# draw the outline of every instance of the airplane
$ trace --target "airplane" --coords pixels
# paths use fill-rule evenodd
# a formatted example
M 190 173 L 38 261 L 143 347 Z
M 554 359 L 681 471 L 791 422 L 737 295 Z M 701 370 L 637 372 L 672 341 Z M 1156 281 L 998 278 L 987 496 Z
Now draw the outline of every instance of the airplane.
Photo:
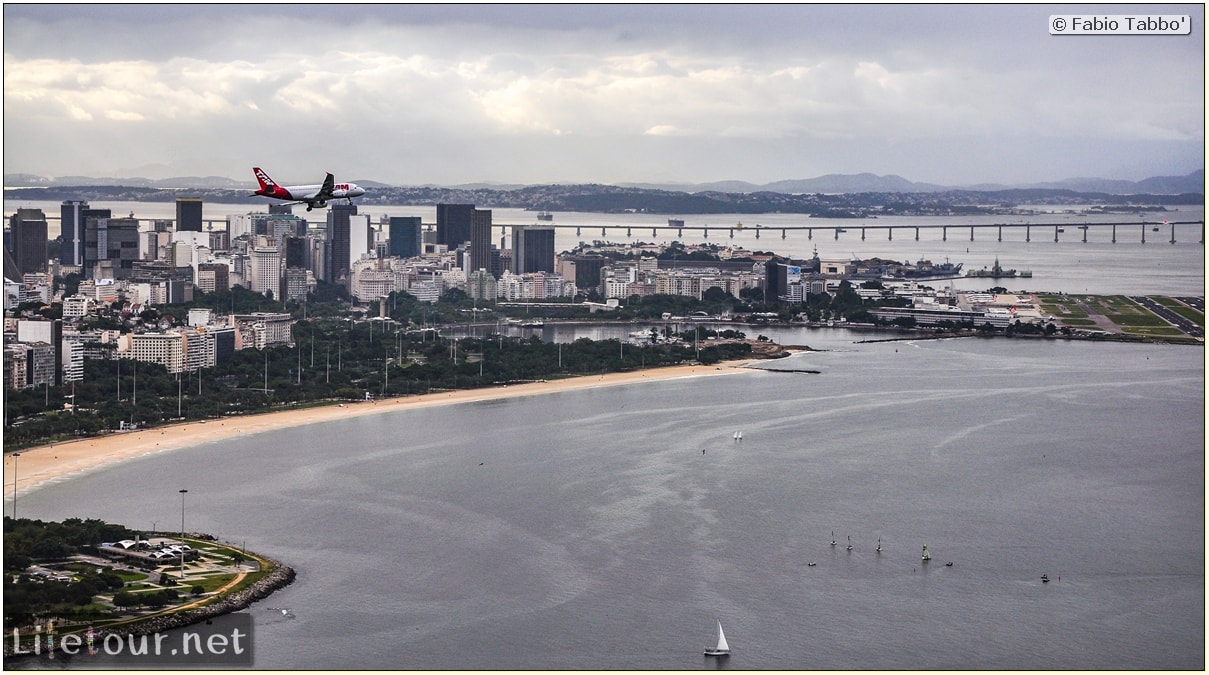
M 252 196 L 261 196 L 289 201 L 294 204 L 307 203 L 307 211 L 311 211 L 314 207 L 324 208 L 328 200 L 346 198 L 351 205 L 353 197 L 365 195 L 365 189 L 353 183 L 335 183 L 333 174 L 327 173 L 324 182 L 320 185 L 278 186 L 260 167 L 254 167 L 253 171 L 261 187 Z

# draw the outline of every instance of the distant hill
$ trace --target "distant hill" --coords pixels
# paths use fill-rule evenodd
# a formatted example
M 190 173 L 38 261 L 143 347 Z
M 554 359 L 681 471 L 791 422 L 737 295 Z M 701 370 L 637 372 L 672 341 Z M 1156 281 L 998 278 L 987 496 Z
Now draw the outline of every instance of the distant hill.
M 760 185 L 742 181 L 723 181 L 694 184 L 669 184 L 627 183 L 625 187 L 694 193 L 707 192 L 752 193 L 765 191 L 793 194 L 909 193 L 947 192 L 957 190 L 988 192 L 1015 189 L 1032 189 L 1065 190 L 1123 195 L 1128 194 L 1187 194 L 1204 192 L 1205 176 L 1203 169 L 1184 176 L 1169 176 L 1153 177 L 1138 181 L 1115 180 L 1096 178 L 1073 178 L 1055 182 L 1042 182 L 1018 185 L 986 184 L 951 186 L 911 181 L 898 175 L 878 175 L 870 173 L 848 174 L 830 174 L 808 179 L 783 180 Z
M 1026 187 L 1062 189 L 1069 189 L 1082 192 L 1102 192 L 1112 194 L 1138 194 L 1142 193 L 1159 194 L 1175 194 L 1204 192 L 1205 174 L 1202 169 L 1184 176 L 1163 176 L 1147 178 L 1137 182 L 1091 178 L 1073 178 L 1053 183 L 1038 183 Z
M 139 177 L 107 177 L 63 176 L 50 178 L 26 174 L 4 174 L 4 186 L 9 188 L 22 187 L 112 186 L 164 189 L 185 188 L 218 189 L 238 189 L 247 187 L 253 183 L 216 176 L 199 177 L 195 176 L 176 177 L 161 179 L 151 179 Z
M 619 183 L 616 187 L 692 194 L 709 193 L 749 194 L 763 192 L 790 194 L 930 193 L 955 191 L 1056 190 L 1117 195 L 1142 194 L 1204 194 L 1205 174 L 1203 168 L 1184 176 L 1159 176 L 1133 181 L 1092 178 L 1072 178 L 1059 181 L 1016 185 L 988 184 L 949 186 L 912 181 L 897 175 L 877 175 L 872 173 L 830 174 L 808 179 L 783 180 L 761 185 L 743 181 L 733 180 L 704 183 Z M 234 180 L 219 176 L 166 178 L 162 179 L 65 176 L 52 178 L 20 173 L 4 174 L 4 187 L 9 188 L 35 187 L 118 186 L 136 188 L 174 189 L 185 188 L 223 190 L 255 188 L 253 180 Z M 535 186 L 505 183 L 478 182 L 447 186 L 426 185 L 413 187 L 468 191 L 513 191 Z M 365 188 L 376 189 L 399 187 L 365 178 L 352 181 Z
M 879 176 L 871 173 L 849 174 L 830 174 L 811 179 L 777 181 L 763 187 L 767 190 L 776 192 L 795 193 L 908 192 L 930 192 L 947 190 L 952 188 L 933 184 L 912 182 L 900 176 L 894 175 Z

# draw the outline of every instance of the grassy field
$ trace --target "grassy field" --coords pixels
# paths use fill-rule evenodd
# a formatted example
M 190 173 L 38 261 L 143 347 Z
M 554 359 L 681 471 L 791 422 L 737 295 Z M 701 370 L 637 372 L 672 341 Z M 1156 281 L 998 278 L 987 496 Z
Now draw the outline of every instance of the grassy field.
M 1184 333 L 1145 307 L 1123 295 L 1097 295 L 1037 294 L 1037 299 L 1042 311 L 1053 316 L 1059 325 L 1126 335 L 1146 337 L 1182 337 Z M 1158 303 L 1203 326 L 1205 318 L 1202 313 L 1173 298 L 1162 296 L 1150 296 Z

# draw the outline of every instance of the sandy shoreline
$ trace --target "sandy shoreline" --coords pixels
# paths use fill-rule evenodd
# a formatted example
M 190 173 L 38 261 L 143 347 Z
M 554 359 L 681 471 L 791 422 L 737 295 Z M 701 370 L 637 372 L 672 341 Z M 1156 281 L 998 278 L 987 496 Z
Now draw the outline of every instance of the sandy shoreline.
M 742 360 L 709 365 L 681 365 L 599 375 L 590 375 L 515 385 L 437 393 L 285 411 L 198 421 L 40 446 L 20 451 L 17 459 L 10 452 L 4 456 L 4 502 L 11 502 L 15 490 L 18 497 L 45 484 L 146 455 L 174 450 L 233 437 L 334 420 L 417 408 L 545 394 L 640 382 L 750 372 L 743 368 L 752 361 Z

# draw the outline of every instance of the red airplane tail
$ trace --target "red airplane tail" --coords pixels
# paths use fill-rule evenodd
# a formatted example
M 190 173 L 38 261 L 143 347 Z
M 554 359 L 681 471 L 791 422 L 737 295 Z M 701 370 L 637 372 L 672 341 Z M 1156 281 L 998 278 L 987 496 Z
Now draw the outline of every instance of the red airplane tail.
M 253 194 L 255 195 L 286 199 L 290 198 L 289 192 L 281 188 L 259 167 L 254 167 L 253 171 L 259 183 L 260 189 Z

